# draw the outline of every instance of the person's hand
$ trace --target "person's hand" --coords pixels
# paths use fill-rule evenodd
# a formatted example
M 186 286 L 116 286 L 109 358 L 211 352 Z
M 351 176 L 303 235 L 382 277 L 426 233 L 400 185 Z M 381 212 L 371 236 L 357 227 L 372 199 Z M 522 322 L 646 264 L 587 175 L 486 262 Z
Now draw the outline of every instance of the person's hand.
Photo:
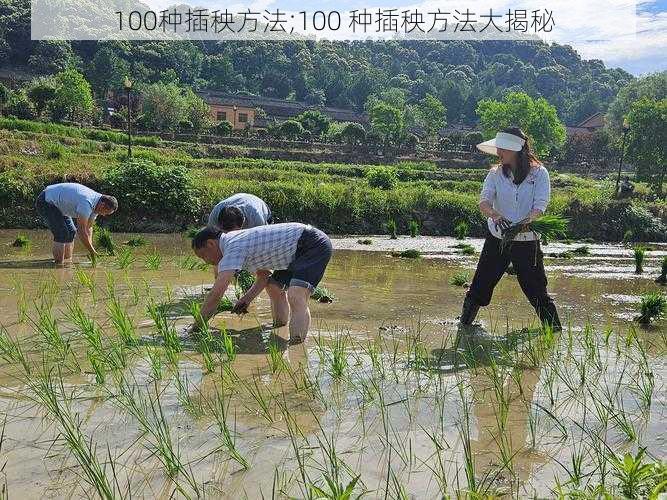
M 507 230 L 513 225 L 512 222 L 502 216 L 501 216 L 496 219 L 493 219 L 496 230 L 500 230 L 502 232 L 501 233 Z
M 231 311 L 232 313 L 237 314 L 246 314 L 248 311 L 248 303 L 242 300 L 238 300 L 234 305 Z

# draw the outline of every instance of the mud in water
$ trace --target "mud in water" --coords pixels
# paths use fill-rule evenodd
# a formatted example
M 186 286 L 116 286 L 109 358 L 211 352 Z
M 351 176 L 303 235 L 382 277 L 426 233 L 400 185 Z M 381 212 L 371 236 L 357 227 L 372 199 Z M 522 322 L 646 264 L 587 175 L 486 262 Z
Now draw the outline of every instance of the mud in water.
M 466 240 L 478 254 L 464 256 L 457 240 L 446 238 L 347 237 L 334 239 L 335 254 L 322 284 L 336 296 L 331 304 L 312 303 L 313 331 L 304 345 L 289 346 L 286 328 L 272 329 L 269 302 L 263 294 L 243 317 L 220 313 L 210 326 L 225 331 L 234 346 L 233 360 L 222 348 L 213 354 L 214 373 L 208 373 L 197 343 L 184 341 L 177 361 L 170 363 L 146 304 L 158 306 L 178 333 L 190 323 L 189 303 L 202 297 L 213 280 L 212 269 L 202 269 L 190 252 L 188 239 L 180 235 L 144 235 L 148 244 L 132 249 L 121 244 L 134 235 L 115 234 L 117 256 L 103 257 L 94 269 L 78 250 L 75 267 L 54 270 L 49 262 L 50 240 L 45 232 L 0 231 L 0 319 L 10 337 L 22 346 L 34 372 L 28 375 L 22 365 L 4 360 L 0 376 L 0 402 L 6 417 L 0 460 L 10 497 L 33 498 L 94 495 L 81 467 L 62 438 L 62 425 L 35 398 L 34 387 L 45 365 L 52 380 L 62 381 L 61 399 L 67 400 L 85 436 L 96 444 L 94 452 L 111 477 L 118 477 L 118 495 L 156 498 L 210 496 L 230 498 L 305 497 L 313 486 L 326 488 L 325 475 L 345 485 L 358 476 L 355 492 L 366 491 L 369 498 L 397 498 L 403 490 L 414 498 L 440 498 L 440 490 L 455 494 L 469 488 L 512 497 L 552 495 L 556 477 L 566 483 L 571 456 L 581 454 L 588 464 L 595 464 L 597 439 L 619 453 L 646 446 L 654 460 L 667 457 L 665 438 L 666 320 L 645 329 L 633 322 L 642 293 L 664 289 L 653 283 L 667 246 L 653 244 L 640 275 L 635 274 L 631 248 L 619 245 L 553 243 L 543 248 L 551 291 L 567 330 L 547 339 L 536 330 L 536 318 L 513 275 L 504 276 L 490 305 L 479 313 L 480 326 L 461 333 L 455 323 L 466 288 L 450 283 L 457 274 L 472 279 L 482 240 Z M 110 296 L 116 296 L 136 328 L 139 345 L 126 352 L 126 368 L 102 370 L 103 381 L 90 362 L 91 346 L 72 319 L 75 303 L 98 325 L 106 349 L 117 336 L 109 315 Z M 123 387 L 134 387 L 136 399 L 161 409 L 184 468 L 170 477 L 158 451 L 159 442 L 121 402 Z M 37 311 L 50 309 L 71 349 L 60 361 L 44 334 Z M 219 421 L 221 407 L 237 454 L 232 452 Z M 414 260 L 390 255 L 408 249 L 419 249 L 423 257 Z M 29 236 L 28 248 L 11 247 L 18 233 Z M 587 245 L 586 255 L 562 255 Z M 155 375 L 155 357 L 161 359 L 161 379 Z M 653 382 L 648 404 L 644 389 Z

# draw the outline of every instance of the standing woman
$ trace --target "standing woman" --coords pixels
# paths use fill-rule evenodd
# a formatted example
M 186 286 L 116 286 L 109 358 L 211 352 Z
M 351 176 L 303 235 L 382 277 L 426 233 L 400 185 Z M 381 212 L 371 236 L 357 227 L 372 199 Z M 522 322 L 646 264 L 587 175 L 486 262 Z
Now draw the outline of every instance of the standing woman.
M 492 168 L 486 176 L 480 196 L 480 210 L 488 219 L 488 231 L 472 283 L 466 295 L 459 323 L 466 325 L 472 324 L 480 307 L 490 303 L 494 288 L 508 267 L 512 263 L 522 290 L 536 311 L 543 325 L 549 325 L 555 330 L 561 330 L 561 323 L 554 302 L 547 292 L 547 280 L 543 262 L 543 254 L 540 248 L 540 235 L 526 227 L 514 239 L 510 246 L 501 252 L 502 232 L 516 224 L 528 224 L 544 213 L 550 200 L 550 181 L 548 172 L 532 151 L 529 139 L 520 128 L 510 127 L 498 133 L 495 138 L 477 145 L 480 151 L 499 156 L 500 164 Z

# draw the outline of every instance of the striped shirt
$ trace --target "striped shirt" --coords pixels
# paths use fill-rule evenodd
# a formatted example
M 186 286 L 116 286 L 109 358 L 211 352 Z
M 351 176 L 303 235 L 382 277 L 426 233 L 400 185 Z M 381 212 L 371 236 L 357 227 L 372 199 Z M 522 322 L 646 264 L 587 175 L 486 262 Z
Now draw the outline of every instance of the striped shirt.
M 294 259 L 298 241 L 304 230 L 309 226 L 299 223 L 282 223 L 251 228 L 223 233 L 220 238 L 219 245 L 223 256 L 218 265 L 218 272 L 243 269 L 253 273 L 259 270 L 282 270 L 287 269 Z

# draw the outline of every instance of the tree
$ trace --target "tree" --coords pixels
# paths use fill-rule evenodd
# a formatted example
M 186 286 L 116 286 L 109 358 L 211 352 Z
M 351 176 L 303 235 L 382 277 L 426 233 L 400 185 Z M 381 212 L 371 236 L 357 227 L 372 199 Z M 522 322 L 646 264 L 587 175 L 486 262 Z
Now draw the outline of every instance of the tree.
M 230 136 L 232 133 L 233 127 L 231 123 L 227 120 L 223 120 L 213 127 L 213 131 L 218 135 L 223 136 Z
M 34 119 L 36 115 L 34 107 L 23 90 L 11 92 L 5 107 L 5 114 L 13 116 L 23 119 Z
M 310 132 L 314 136 L 319 137 L 325 134 L 328 130 L 331 122 L 330 118 L 319 111 L 315 110 L 309 110 L 302 113 L 296 117 L 296 120 L 301 123 L 304 129 Z
M 491 138 L 499 131 L 510 126 L 518 126 L 532 139 L 534 148 L 538 155 L 547 155 L 555 149 L 563 145 L 566 137 L 565 127 L 558 117 L 555 107 L 551 105 L 543 98 L 534 99 L 523 92 L 511 92 L 506 94 L 502 101 L 483 99 L 479 101 L 476 111 L 479 116 L 483 133 L 486 138 Z
M 280 124 L 277 128 L 277 132 L 279 136 L 285 139 L 292 140 L 296 140 L 303 136 L 305 131 L 301 123 L 295 120 L 286 120 Z
M 667 162 L 667 98 L 659 100 L 654 100 L 647 98 L 643 98 L 633 104 L 627 118 L 629 127 L 628 160 L 636 165 L 637 178 L 649 182 L 659 197 L 663 196 L 663 184 L 666 178 Z
M 130 74 L 130 69 L 129 64 L 116 53 L 111 47 L 104 46 L 96 52 L 90 64 L 86 73 L 91 85 L 98 95 L 104 96 L 111 90 L 122 88 L 123 82 L 125 77 Z
M 58 84 L 56 80 L 52 77 L 42 77 L 34 80 L 30 83 L 26 91 L 27 96 L 31 100 L 35 107 L 36 113 L 38 118 L 42 117 L 44 113 L 55 98 Z
M 174 84 L 167 84 L 159 82 L 152 84 L 146 85 L 141 89 L 142 99 L 142 123 L 145 128 L 152 130 L 167 130 L 171 131 L 176 130 L 183 115 L 183 101 L 180 88 Z
M 95 108 L 90 86 L 83 75 L 74 69 L 70 69 L 59 73 L 55 76 L 56 91 L 50 107 L 53 118 L 57 121 L 66 119 L 76 121 L 86 121 L 91 118 Z
M 372 129 L 380 136 L 385 144 L 399 141 L 404 131 L 404 113 L 399 109 L 379 100 L 370 108 L 370 120 Z
M 415 114 L 417 125 L 424 129 L 429 143 L 434 143 L 437 139 L 438 133 L 446 124 L 446 108 L 437 98 L 430 94 L 426 94 L 425 98 L 415 107 Z
M 346 123 L 340 132 L 340 140 L 345 143 L 349 145 L 357 145 L 362 144 L 365 140 L 366 136 L 366 132 L 362 125 L 355 123 Z
M 205 101 L 189 88 L 186 88 L 183 98 L 184 120 L 190 122 L 194 131 L 199 132 L 209 128 L 212 122 L 210 106 Z
M 10 97 L 10 92 L 9 90 L 4 84 L 0 83 L 0 115 L 2 115 L 3 110 L 8 101 Z
M 70 42 L 58 40 L 37 41 L 37 45 L 28 62 L 33 71 L 44 74 L 53 73 L 76 67 L 77 58 L 72 49 Z
M 620 89 L 616 97 L 611 103 L 606 117 L 608 125 L 618 136 L 622 130 L 623 119 L 629 112 L 634 103 L 644 97 L 656 100 L 667 98 L 667 71 L 663 71 L 636 80 L 624 87 Z

